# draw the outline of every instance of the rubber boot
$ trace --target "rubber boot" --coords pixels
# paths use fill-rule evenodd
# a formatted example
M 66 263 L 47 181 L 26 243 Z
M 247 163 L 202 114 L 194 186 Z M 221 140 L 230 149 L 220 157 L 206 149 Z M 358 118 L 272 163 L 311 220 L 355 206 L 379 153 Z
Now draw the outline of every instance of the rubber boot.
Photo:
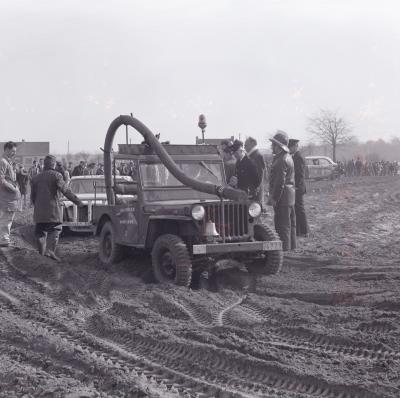
M 56 261 L 61 261 L 59 257 L 57 257 L 55 253 L 59 238 L 59 231 L 53 231 L 49 233 L 48 232 L 47 241 L 47 249 L 46 256 Z
M 46 236 L 42 236 L 44 237 L 38 237 L 37 240 L 37 247 L 40 255 L 45 255 L 46 249 Z

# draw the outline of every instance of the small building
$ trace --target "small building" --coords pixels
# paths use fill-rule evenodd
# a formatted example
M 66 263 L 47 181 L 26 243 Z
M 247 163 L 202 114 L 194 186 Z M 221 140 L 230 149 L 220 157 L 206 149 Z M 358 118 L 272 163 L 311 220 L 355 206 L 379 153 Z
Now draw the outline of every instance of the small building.
M 23 141 L 21 142 L 16 142 L 17 146 L 17 152 L 15 158 L 15 163 L 23 165 L 26 170 L 30 168 L 34 160 L 39 161 L 39 159 L 44 157 L 49 154 L 50 150 L 50 142 L 31 142 Z M 0 142 L 0 156 L 2 156 L 4 151 L 4 146 L 5 142 Z
M 214 145 L 219 146 L 222 140 L 230 140 L 233 142 L 235 138 L 232 136 L 230 137 L 226 138 L 205 138 L 204 140 L 204 144 L 210 145 Z M 196 145 L 200 145 L 203 144 L 203 141 L 201 137 L 197 137 L 196 135 Z

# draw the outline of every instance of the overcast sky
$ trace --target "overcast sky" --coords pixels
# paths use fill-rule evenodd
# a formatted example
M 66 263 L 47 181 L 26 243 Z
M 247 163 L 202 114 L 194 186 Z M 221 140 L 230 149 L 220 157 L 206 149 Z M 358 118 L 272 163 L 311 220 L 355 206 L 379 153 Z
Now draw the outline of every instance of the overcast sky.
M 52 152 L 66 152 L 68 139 L 71 151 L 94 151 L 103 146 L 105 133 L 110 123 L 116 116 L 131 112 L 164 140 L 170 140 L 174 143 L 193 143 L 201 133 L 197 126 L 198 114 L 205 113 L 208 124 L 205 137 L 254 136 L 262 147 L 269 146 L 266 139 L 277 129 L 285 130 L 291 136 L 305 142 L 310 139 L 305 131 L 308 117 L 321 108 L 336 109 L 352 124 L 356 136 L 362 141 L 381 138 L 388 140 L 400 134 L 400 1 L 338 0 L 158 0 L 47 0 L 0 0 L 0 140 L 50 141 Z M 142 141 L 138 134 L 131 133 L 133 142 Z

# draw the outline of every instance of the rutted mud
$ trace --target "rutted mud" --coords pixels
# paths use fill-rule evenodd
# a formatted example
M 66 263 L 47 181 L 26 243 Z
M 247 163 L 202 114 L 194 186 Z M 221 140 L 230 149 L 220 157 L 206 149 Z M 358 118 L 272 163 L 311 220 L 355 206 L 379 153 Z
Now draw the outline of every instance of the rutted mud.
M 320 182 L 309 185 L 307 200 L 312 236 L 299 242 L 300 249 L 286 257 L 281 275 L 267 277 L 251 276 L 243 268 L 224 266 L 197 290 L 148 283 L 149 260 L 145 255 L 133 264 L 128 260 L 108 269 L 101 267 L 97 258 L 97 241 L 89 236 L 66 236 L 61 241 L 59 255 L 64 259 L 60 264 L 39 256 L 32 247 L 32 230 L 28 225 L 29 214 L 18 217 L 17 248 L 0 250 L 0 397 L 143 397 L 396 397 L 400 396 L 400 269 L 399 228 L 400 180 L 381 177 L 334 182 Z

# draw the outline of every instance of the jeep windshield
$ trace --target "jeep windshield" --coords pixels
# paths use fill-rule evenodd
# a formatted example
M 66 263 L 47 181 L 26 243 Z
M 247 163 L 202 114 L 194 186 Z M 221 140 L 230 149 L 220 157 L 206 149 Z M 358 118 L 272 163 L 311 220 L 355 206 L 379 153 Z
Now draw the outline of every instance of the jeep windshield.
M 70 186 L 71 191 L 76 194 L 88 194 L 96 192 L 97 194 L 101 194 L 106 193 L 105 186 L 105 182 L 104 177 L 100 177 L 96 178 L 79 178 L 75 179 L 75 178 L 71 179 Z M 116 177 L 116 183 L 123 183 L 132 180 L 131 177 L 127 177 Z
M 223 176 L 222 163 L 207 161 L 187 161 L 183 162 L 175 162 L 184 174 L 193 179 L 214 184 L 223 184 L 224 180 Z M 174 177 L 162 163 L 140 163 L 140 170 L 142 181 L 143 188 L 156 187 L 183 187 L 183 184 Z

